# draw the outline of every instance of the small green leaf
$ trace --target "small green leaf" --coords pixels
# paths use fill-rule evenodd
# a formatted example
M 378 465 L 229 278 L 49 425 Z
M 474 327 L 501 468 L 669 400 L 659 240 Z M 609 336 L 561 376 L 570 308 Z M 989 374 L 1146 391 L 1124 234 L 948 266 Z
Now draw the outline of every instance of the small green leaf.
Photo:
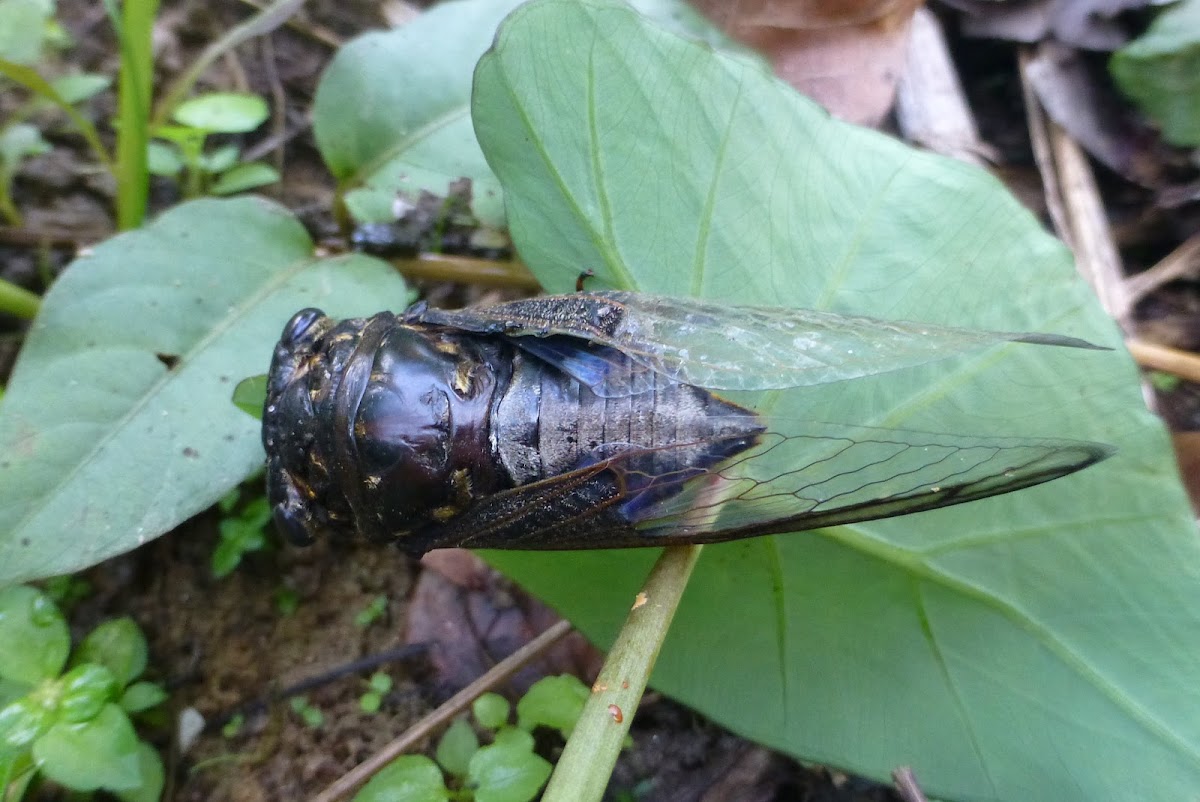
M 245 723 L 245 718 L 243 714 L 239 713 L 233 716 L 222 728 L 222 736 L 227 739 L 235 737 L 240 733 Z
M 218 174 L 228 170 L 236 164 L 240 154 L 240 148 L 234 145 L 226 145 L 215 149 L 201 158 L 201 168 L 212 174 Z
M 3 707 L 25 695 L 32 688 L 28 683 L 18 682 L 0 675 L 0 707 Z
M 131 684 L 125 690 L 120 700 L 120 705 L 126 712 L 131 714 L 141 712 L 159 705 L 168 698 L 168 694 L 159 684 L 143 681 Z
M 1114 53 L 1110 61 L 1110 70 L 1119 88 L 1139 105 L 1145 114 L 1159 124 L 1166 141 L 1182 146 L 1200 146 L 1200 0 L 1183 0 L 1160 12 L 1144 35 Z
M 27 748 L 56 722 L 56 707 L 44 705 L 39 699 L 30 696 L 18 699 L 0 710 L 0 754 L 18 751 Z
M 381 706 L 383 697 L 377 692 L 372 691 L 366 693 L 361 696 L 359 702 L 360 710 L 365 713 L 372 714 L 377 713 Z
M 226 576 L 236 569 L 245 553 L 255 549 L 244 546 L 254 546 L 253 542 L 223 537 L 221 541 L 214 550 L 211 562 L 211 569 L 214 577 L 219 579 Z
M 18 123 L 6 127 L 0 133 L 0 162 L 1 160 L 10 172 L 26 157 L 43 154 L 49 151 L 51 147 L 42 136 L 40 131 L 33 125 L 25 123 Z
M 237 407 L 256 419 L 261 420 L 266 396 L 267 378 L 266 374 L 259 374 L 241 380 L 235 387 L 232 400 Z
M 62 100 L 69 104 L 77 104 L 98 94 L 108 88 L 111 84 L 111 78 L 105 75 L 92 73 L 75 73 L 56 78 L 49 83 L 57 91 Z
M 589 694 L 589 689 L 574 675 L 565 675 L 545 677 L 534 684 L 518 703 L 517 708 L 519 726 L 528 731 L 538 726 L 544 726 L 559 730 L 567 738 L 573 730 Z
M 60 683 L 61 700 L 59 706 L 62 721 L 72 724 L 93 720 L 109 702 L 113 701 L 118 691 L 117 679 L 109 668 L 101 664 L 88 662 L 77 666 L 63 676 Z
M 171 125 L 162 125 L 155 128 L 152 133 L 154 137 L 166 140 L 186 149 L 194 149 L 203 142 L 207 135 L 206 131 L 191 126 Z
M 494 739 L 493 745 L 511 749 L 516 749 L 532 751 L 535 745 L 535 741 L 532 735 L 525 730 L 513 727 L 504 727 L 497 732 Z
M 262 98 L 252 94 L 219 92 L 206 94 L 187 100 L 178 106 L 172 116 L 175 121 L 183 125 L 210 132 L 223 133 L 242 133 L 254 130 L 270 116 L 268 106 Z
M 36 774 L 36 767 L 33 762 L 31 754 L 27 751 L 5 754 L 0 750 L 0 785 L 7 794 L 6 799 L 15 800 L 21 800 L 25 798 L 24 794 L 32 782 Z
M 70 607 L 89 596 L 93 589 L 90 583 L 81 576 L 69 574 L 47 578 L 41 585 L 43 590 L 61 609 Z
M 1154 389 L 1162 393 L 1168 393 L 1172 392 L 1179 387 L 1181 380 L 1178 376 L 1161 371 L 1153 370 L 1147 373 L 1147 377 Z
M 442 802 L 450 798 L 441 771 L 433 761 L 423 755 L 404 755 L 393 761 L 370 780 L 354 798 L 353 802 Z
M 241 499 L 242 492 L 240 487 L 233 489 L 219 500 L 217 504 L 218 509 L 226 515 L 231 514 Z
M 322 712 L 309 704 L 306 697 L 298 696 L 291 699 L 289 703 L 292 710 L 303 720 L 305 724 L 311 728 L 319 728 L 324 722 L 324 717 Z
M 248 162 L 236 166 L 223 173 L 209 188 L 211 194 L 221 196 L 230 195 L 278 182 L 280 178 L 279 172 L 272 166 L 258 162 Z
M 278 612 L 283 616 L 290 616 L 299 608 L 300 600 L 298 593 L 294 590 L 286 587 L 279 587 L 274 594 L 275 605 Z
M 112 673 L 122 688 L 141 675 L 145 669 L 147 661 L 147 646 L 144 634 L 132 618 L 124 617 L 103 622 L 94 629 L 79 646 L 73 658 L 73 664 L 95 663 L 106 666 Z
M 90 791 L 102 788 L 115 791 L 136 789 L 142 778 L 139 753 L 139 741 L 127 716 L 116 704 L 108 704 L 93 720 L 78 724 L 58 723 L 36 741 L 33 748 L 34 757 L 47 777 L 73 790 Z
M 183 157 L 179 155 L 179 149 L 173 145 L 169 145 L 165 142 L 147 142 L 146 147 L 146 167 L 152 175 L 156 175 L 165 178 L 175 178 L 183 169 Z
M 116 796 L 125 802 L 158 802 L 161 797 L 164 785 L 165 775 L 162 759 L 155 749 L 143 741 L 138 742 L 138 754 L 139 778 L 138 785 L 132 790 L 116 791 Z
M 271 510 L 266 498 L 260 496 L 247 504 L 238 515 L 221 519 L 218 527 L 222 539 L 213 553 L 212 568 L 215 577 L 220 578 L 226 575 L 236 568 L 244 554 L 264 548 L 267 542 L 264 532 L 264 528 L 271 518 Z
M 52 12 L 45 3 L 38 0 L 1 0 L 0 5 L 0 58 L 20 64 L 29 65 L 40 59 L 45 33 L 45 25 Z
M 368 681 L 371 689 L 379 693 L 386 693 L 390 692 L 394 684 L 391 676 L 383 672 L 375 672 Z
M 355 624 L 360 627 L 366 627 L 378 620 L 387 611 L 388 598 L 383 594 L 375 596 L 370 603 L 356 614 L 355 619 Z
M 475 719 L 482 727 L 486 727 L 490 730 L 497 730 L 508 723 L 508 714 L 511 707 L 506 699 L 498 693 L 486 693 L 471 703 L 471 712 L 475 714 Z
M 461 778 L 467 774 L 471 758 L 479 748 L 478 736 L 464 716 L 455 720 L 442 736 L 438 743 L 435 754 L 437 762 L 445 772 Z
M 475 802 L 528 802 L 534 798 L 550 776 L 552 768 L 550 763 L 532 752 L 533 737 L 521 730 L 510 729 L 504 731 L 494 744 L 480 748 L 469 761 L 468 782 L 476 787 Z
M 70 638 L 66 623 L 52 601 L 41 591 L 25 586 L 14 586 L 0 591 L 0 660 L 0 676 L 32 686 L 44 678 L 57 676 L 65 664 L 70 646 Z

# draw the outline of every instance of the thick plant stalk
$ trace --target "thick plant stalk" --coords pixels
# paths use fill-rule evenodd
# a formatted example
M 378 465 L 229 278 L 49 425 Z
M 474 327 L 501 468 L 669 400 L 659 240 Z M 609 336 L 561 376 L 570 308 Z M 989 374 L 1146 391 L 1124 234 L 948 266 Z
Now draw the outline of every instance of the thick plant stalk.
M 665 548 L 633 603 L 629 614 L 592 689 L 592 693 L 568 742 L 542 798 L 544 802 L 588 802 L 601 799 L 677 606 L 702 547 L 691 545 Z
M 143 222 L 147 204 L 149 180 L 147 157 L 148 132 L 153 75 L 152 29 L 158 6 L 157 0 L 127 0 L 118 13 L 116 4 L 110 1 L 108 7 L 119 38 L 121 50 L 121 65 L 118 78 L 118 112 L 119 124 L 117 148 L 117 222 L 121 231 L 136 228 Z
M 35 316 L 40 305 L 40 300 L 39 296 L 19 286 L 0 279 L 0 311 L 25 319 L 30 319 Z

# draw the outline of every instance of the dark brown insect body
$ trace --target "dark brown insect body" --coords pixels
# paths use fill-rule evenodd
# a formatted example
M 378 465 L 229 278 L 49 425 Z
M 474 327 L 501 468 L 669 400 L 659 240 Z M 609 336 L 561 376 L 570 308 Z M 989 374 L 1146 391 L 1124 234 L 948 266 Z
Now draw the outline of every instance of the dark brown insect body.
M 1009 340 L 1080 346 L 1081 342 L 1039 335 L 997 335 L 768 308 L 725 308 L 700 302 L 616 293 L 582 293 L 449 313 L 415 306 L 399 316 L 388 313 L 336 323 L 315 310 L 303 310 L 289 322 L 273 357 L 264 420 L 269 495 L 279 527 L 301 543 L 327 531 L 350 531 L 395 542 L 413 554 L 445 546 L 551 549 L 618 547 L 716 541 L 882 517 L 981 498 L 1061 476 L 1107 456 L 1105 446 L 1063 441 L 976 441 L 968 438 L 807 425 L 789 432 L 709 391 L 799 386 L 846 377 L 845 367 L 831 377 L 831 365 L 858 350 L 849 376 L 929 361 L 974 346 Z M 790 466 L 764 475 L 765 457 Z M 871 351 L 885 337 L 893 338 L 882 357 Z

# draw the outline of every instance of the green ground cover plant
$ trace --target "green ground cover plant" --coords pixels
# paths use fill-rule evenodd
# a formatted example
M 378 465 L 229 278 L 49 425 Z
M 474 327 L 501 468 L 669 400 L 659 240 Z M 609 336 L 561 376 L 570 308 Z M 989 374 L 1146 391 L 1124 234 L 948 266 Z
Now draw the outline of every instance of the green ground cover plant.
M 113 619 L 100 624 L 71 651 L 66 621 L 49 597 L 30 586 L 13 586 L 0 591 L 0 640 L 6 645 L 0 657 L 0 786 L 9 802 L 17 802 L 33 784 L 46 779 L 77 793 L 103 789 L 128 802 L 151 802 L 158 799 L 163 785 L 163 766 L 157 750 L 137 736 L 130 718 L 160 705 L 167 698 L 162 686 L 140 679 L 147 664 L 147 646 L 141 631 L 130 618 Z

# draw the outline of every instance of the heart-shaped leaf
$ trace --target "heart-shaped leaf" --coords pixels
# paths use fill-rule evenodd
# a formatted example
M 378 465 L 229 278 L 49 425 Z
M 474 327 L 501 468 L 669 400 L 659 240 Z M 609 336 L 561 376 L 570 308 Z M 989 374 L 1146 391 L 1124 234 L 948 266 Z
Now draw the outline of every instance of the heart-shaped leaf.
M 313 105 L 314 136 L 327 165 L 345 191 L 347 206 L 358 220 L 366 222 L 391 221 L 397 194 L 413 197 L 424 191 L 444 197 L 450 182 L 465 177 L 473 181 L 472 211 L 485 224 L 498 227 L 505 223 L 500 187 L 479 149 L 470 114 L 471 79 L 475 63 L 491 43 L 500 20 L 524 0 L 455 0 L 441 3 L 407 24 L 391 31 L 369 33 L 342 47 L 322 76 Z M 681 0 L 634 0 L 633 7 L 675 29 L 720 48 L 740 48 Z
M 705 547 L 651 683 L 747 736 L 794 754 L 882 778 L 899 765 L 911 765 L 927 791 L 942 798 L 985 800 L 1187 799 L 1200 785 L 1200 551 L 1162 427 L 1143 407 L 1132 362 L 1123 354 L 1008 345 L 935 364 L 793 392 L 736 396 L 777 418 L 986 436 L 1062 437 L 1116 444 L 1118 456 L 1080 474 L 999 498 L 904 518 Z M 836 122 L 753 63 L 682 40 L 614 3 L 539 0 L 514 11 L 476 71 L 473 112 L 481 146 L 504 189 L 511 230 L 524 259 L 550 291 L 568 291 L 583 268 L 596 270 L 596 285 L 995 330 L 1057 332 L 1119 347 L 1119 335 L 1072 269 L 1069 254 L 985 172 L 905 147 L 889 137 Z M 492 553 L 487 557 L 555 606 L 600 644 L 609 644 L 655 554 L 628 552 Z
M 233 389 L 242 378 L 266 371 L 275 341 L 288 317 L 303 306 L 323 306 L 338 316 L 372 313 L 385 306 L 404 306 L 405 285 L 385 263 L 359 256 L 318 261 L 304 228 L 282 208 L 259 199 L 225 200 L 203 200 L 177 207 L 145 229 L 115 237 L 74 262 L 47 293 L 0 406 L 0 584 L 73 571 L 128 550 L 160 534 L 214 503 L 262 462 L 259 422 L 230 403 Z

